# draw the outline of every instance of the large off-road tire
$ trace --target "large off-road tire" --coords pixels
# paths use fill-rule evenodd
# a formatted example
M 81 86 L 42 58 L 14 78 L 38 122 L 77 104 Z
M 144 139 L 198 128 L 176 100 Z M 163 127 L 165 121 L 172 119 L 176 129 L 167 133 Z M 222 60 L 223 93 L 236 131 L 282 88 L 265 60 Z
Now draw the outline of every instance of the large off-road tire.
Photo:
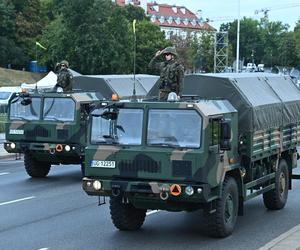
M 223 184 L 222 193 L 222 197 L 216 200 L 216 209 L 214 213 L 210 213 L 210 211 L 205 209 L 204 214 L 206 222 L 206 233 L 212 237 L 221 238 L 228 236 L 233 232 L 237 220 L 238 212 L 238 201 L 239 203 L 238 187 L 236 182 L 234 178 L 230 177 L 226 177 Z
M 116 228 L 120 230 L 131 231 L 139 229 L 142 226 L 145 219 L 146 214 L 146 210 L 144 209 L 140 209 L 136 208 L 131 204 L 126 204 L 122 203 L 122 198 L 120 197 L 111 197 L 110 200 L 110 212 L 112 221 Z
M 82 177 L 85 177 L 85 165 L 83 161 L 81 164 L 81 171 Z
M 48 174 L 50 170 L 51 166 L 51 164 L 49 163 L 40 162 L 33 158 L 31 154 L 29 153 L 25 153 L 24 156 L 24 161 L 25 169 L 28 175 L 32 177 L 38 178 L 39 177 L 46 177 Z
M 263 194 L 263 199 L 265 207 L 271 210 L 277 210 L 282 209 L 285 205 L 287 201 L 288 195 L 289 182 L 289 178 L 288 167 L 286 161 L 282 159 L 279 164 L 276 174 L 275 179 L 275 189 L 269 191 Z

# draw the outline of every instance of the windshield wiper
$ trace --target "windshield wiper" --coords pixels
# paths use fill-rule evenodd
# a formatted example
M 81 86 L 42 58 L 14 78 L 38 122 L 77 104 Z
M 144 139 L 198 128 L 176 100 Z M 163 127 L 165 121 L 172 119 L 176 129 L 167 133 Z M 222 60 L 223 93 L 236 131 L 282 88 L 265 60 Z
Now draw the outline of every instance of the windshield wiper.
M 163 142 L 160 142 L 156 143 L 150 143 L 147 145 L 154 146 L 159 146 L 166 147 L 177 148 L 181 146 L 177 144 L 175 144 Z
M 119 142 L 115 140 L 117 140 L 117 138 L 115 138 L 111 135 L 103 135 L 102 137 L 104 138 L 106 143 L 109 144 L 119 144 Z
M 49 117 L 48 115 L 48 117 L 44 117 L 44 120 L 48 120 L 59 121 L 64 122 L 65 121 L 64 118 L 62 118 L 60 119 L 53 116 Z
M 23 117 L 10 117 L 11 120 L 20 120 L 29 121 L 31 120 Z

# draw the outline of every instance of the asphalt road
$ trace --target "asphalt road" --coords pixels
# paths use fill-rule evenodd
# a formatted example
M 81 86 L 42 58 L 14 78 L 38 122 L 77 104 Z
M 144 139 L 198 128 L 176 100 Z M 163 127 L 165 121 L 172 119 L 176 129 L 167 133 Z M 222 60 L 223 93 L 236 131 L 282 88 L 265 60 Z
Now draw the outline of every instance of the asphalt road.
M 74 249 L 103 249 L 197 249 L 257 249 L 291 228 L 300 224 L 299 210 L 300 206 L 300 180 L 293 180 L 293 190 L 289 192 L 289 198 L 286 207 L 280 211 L 267 211 L 264 206 L 261 197 L 248 201 L 245 206 L 245 215 L 239 218 L 233 235 L 224 239 L 213 239 L 205 236 L 204 231 L 201 212 L 185 213 L 187 212 L 175 213 L 160 211 L 148 214 L 141 230 L 134 232 L 119 232 L 111 223 L 108 204 L 98 207 L 97 198 L 87 196 L 81 188 L 81 175 L 79 166 L 73 166 L 53 167 L 48 177 L 44 179 L 31 179 L 26 175 L 22 161 L 6 160 L 0 160 L 0 249 L 36 250 L 41 249 Z

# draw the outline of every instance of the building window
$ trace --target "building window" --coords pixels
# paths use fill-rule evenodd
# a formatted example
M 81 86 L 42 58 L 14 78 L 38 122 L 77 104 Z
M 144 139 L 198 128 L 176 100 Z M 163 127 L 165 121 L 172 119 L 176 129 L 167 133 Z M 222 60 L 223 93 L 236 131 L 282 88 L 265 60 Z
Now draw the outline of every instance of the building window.
M 192 25 L 195 26 L 196 26 L 197 23 L 195 19 L 194 18 L 191 22 Z
M 189 20 L 186 18 L 185 18 L 183 22 L 185 25 L 188 25 Z
M 161 22 L 159 23 L 164 23 L 165 19 L 164 16 L 161 16 L 159 20 Z
M 181 7 L 180 10 L 183 14 L 186 14 L 186 9 L 183 7 Z
M 177 13 L 177 7 L 175 6 L 173 6 L 172 9 L 174 13 Z
M 177 25 L 178 25 L 182 22 L 181 21 L 180 17 L 177 17 L 176 20 L 175 20 Z
M 170 16 L 168 19 L 168 23 L 171 24 L 173 21 L 173 17 Z
M 151 22 L 155 22 L 156 21 L 156 17 L 157 16 L 153 15 L 151 17 Z

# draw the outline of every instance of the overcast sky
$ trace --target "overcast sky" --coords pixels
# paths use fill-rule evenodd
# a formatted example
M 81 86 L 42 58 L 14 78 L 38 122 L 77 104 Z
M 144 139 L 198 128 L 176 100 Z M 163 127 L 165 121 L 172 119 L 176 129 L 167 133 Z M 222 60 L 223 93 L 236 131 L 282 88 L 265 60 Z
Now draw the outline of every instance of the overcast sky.
M 262 12 L 257 15 L 254 14 L 255 10 L 259 10 L 267 8 L 271 10 L 268 13 L 270 21 L 281 21 L 290 25 L 292 30 L 294 28 L 295 24 L 300 18 L 300 0 L 286 0 L 282 1 L 270 0 L 240 0 L 240 14 L 242 18 L 244 16 L 258 19 L 264 16 Z M 172 5 L 173 4 L 187 7 L 189 9 L 195 13 L 199 10 L 202 10 L 202 15 L 204 18 L 215 19 L 215 21 L 210 23 L 212 26 L 219 29 L 220 24 L 233 21 L 238 15 L 238 4 L 239 0 L 156 0 L 157 3 L 164 3 Z M 287 6 L 293 6 L 288 8 Z

